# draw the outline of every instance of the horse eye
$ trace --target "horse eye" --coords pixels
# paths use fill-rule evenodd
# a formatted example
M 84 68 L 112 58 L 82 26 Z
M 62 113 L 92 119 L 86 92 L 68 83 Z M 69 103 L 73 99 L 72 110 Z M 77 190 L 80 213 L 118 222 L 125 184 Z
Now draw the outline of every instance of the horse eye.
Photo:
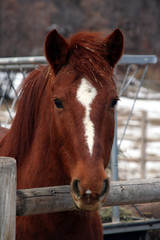
M 113 99 L 111 103 L 110 107 L 113 108 L 115 107 L 119 99 L 117 98 L 115 99 Z
M 59 99 L 55 99 L 54 101 L 57 108 L 59 109 L 64 108 L 62 103 Z

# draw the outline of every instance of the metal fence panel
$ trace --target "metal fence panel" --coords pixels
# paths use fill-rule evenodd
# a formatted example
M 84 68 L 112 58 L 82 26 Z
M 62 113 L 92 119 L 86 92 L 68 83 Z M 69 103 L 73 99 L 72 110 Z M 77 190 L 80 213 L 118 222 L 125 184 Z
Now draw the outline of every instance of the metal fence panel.
M 28 73 L 41 65 L 46 65 L 47 63 L 45 57 L 41 56 L 36 56 L 34 57 L 22 57 L 0 58 L 0 125 L 4 127 L 8 127 L 9 128 L 13 120 L 15 114 L 16 108 L 16 104 L 18 97 L 18 86 Z M 142 80 L 144 80 L 144 76 L 148 68 L 148 64 L 155 64 L 157 61 L 157 57 L 154 55 L 124 55 L 119 62 L 119 65 L 127 65 L 124 76 L 121 75 L 123 79 L 123 84 L 122 82 L 121 87 L 119 90 L 120 96 L 125 92 L 127 88 L 133 81 L 134 77 L 141 68 L 145 66 L 145 71 L 143 77 L 142 75 Z M 133 69 L 133 64 L 134 66 L 134 72 Z

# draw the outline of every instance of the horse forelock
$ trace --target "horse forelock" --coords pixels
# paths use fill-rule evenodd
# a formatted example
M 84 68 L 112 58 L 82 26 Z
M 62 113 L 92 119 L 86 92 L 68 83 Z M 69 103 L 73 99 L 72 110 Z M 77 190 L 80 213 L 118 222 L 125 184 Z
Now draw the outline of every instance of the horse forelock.
M 90 33 L 82 32 L 77 34 L 70 39 L 69 56 L 69 62 L 79 74 L 86 76 L 90 81 L 102 84 L 105 82 L 110 85 L 111 84 L 113 84 L 113 69 L 109 64 L 107 61 L 106 56 L 106 47 L 100 34 L 96 33 Z M 105 77 L 107 76 L 111 76 L 111 78 Z

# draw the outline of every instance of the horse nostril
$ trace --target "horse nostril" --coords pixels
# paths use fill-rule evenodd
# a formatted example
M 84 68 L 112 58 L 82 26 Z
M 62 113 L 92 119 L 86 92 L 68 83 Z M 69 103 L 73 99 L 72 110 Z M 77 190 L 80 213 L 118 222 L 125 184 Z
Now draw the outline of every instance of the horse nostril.
M 80 192 L 79 185 L 80 181 L 76 179 L 72 181 L 71 186 L 71 192 L 73 193 L 78 197 L 80 197 Z
M 105 181 L 104 179 L 103 188 L 99 196 L 101 198 L 108 193 L 110 187 L 110 183 L 109 179 L 106 179 Z
M 74 197 L 78 200 L 82 197 L 88 196 L 86 197 L 88 197 L 92 195 L 92 197 L 98 197 L 99 199 L 104 198 L 107 194 L 109 190 L 110 183 L 109 179 L 105 179 L 103 182 L 102 190 L 100 194 L 96 193 L 95 189 L 93 192 L 90 190 L 89 189 L 85 191 L 84 190 L 81 185 L 80 182 L 80 180 L 74 179 L 71 183 L 71 192 Z

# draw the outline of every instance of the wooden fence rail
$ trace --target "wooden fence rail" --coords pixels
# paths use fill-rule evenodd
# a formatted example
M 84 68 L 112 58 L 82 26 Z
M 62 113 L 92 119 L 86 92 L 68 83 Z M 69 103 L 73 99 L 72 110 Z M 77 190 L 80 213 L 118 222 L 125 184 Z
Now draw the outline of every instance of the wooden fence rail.
M 148 168 L 148 164 L 152 162 L 160 162 L 158 147 L 160 136 L 160 122 L 158 117 L 153 117 L 149 111 L 144 111 L 140 110 L 139 112 L 133 113 L 129 123 L 128 128 L 124 137 L 125 143 L 120 149 L 119 160 L 119 167 L 122 162 L 121 168 L 120 166 L 119 171 L 119 177 L 124 180 L 130 177 L 134 178 L 135 176 L 132 171 L 134 169 L 128 167 L 128 163 L 138 163 L 137 174 L 140 178 L 144 179 L 146 178 L 150 178 L 155 176 L 159 176 L 159 169 L 155 167 L 151 168 Z M 129 114 L 130 113 L 121 109 L 118 115 L 118 138 L 121 142 L 121 137 L 124 129 L 126 125 L 126 120 Z M 132 157 L 131 152 L 135 152 Z M 129 144 L 128 149 L 125 147 Z M 129 149 L 130 152 L 127 151 Z
M 39 214 L 53 212 L 69 211 L 76 210 L 75 206 L 70 193 L 70 185 L 62 186 L 40 188 L 21 190 L 17 190 L 17 216 Z M 125 181 L 111 182 L 110 191 L 108 197 L 103 206 L 112 206 L 134 204 L 138 203 L 159 202 L 160 200 L 160 179 L 156 179 L 148 180 L 135 180 Z
M 46 213 L 53 212 L 70 211 L 76 209 L 70 193 L 70 186 L 61 186 L 40 188 L 20 190 L 17 190 L 17 198 L 16 195 L 16 163 L 14 159 L 10 158 L 0 158 L 0 240 L 15 240 L 15 230 L 16 214 L 19 216 L 26 215 L 30 215 Z M 160 178 L 149 180 L 139 180 L 125 181 L 111 182 L 110 190 L 109 195 L 103 206 L 111 206 L 132 204 L 139 203 L 156 202 L 160 202 Z

